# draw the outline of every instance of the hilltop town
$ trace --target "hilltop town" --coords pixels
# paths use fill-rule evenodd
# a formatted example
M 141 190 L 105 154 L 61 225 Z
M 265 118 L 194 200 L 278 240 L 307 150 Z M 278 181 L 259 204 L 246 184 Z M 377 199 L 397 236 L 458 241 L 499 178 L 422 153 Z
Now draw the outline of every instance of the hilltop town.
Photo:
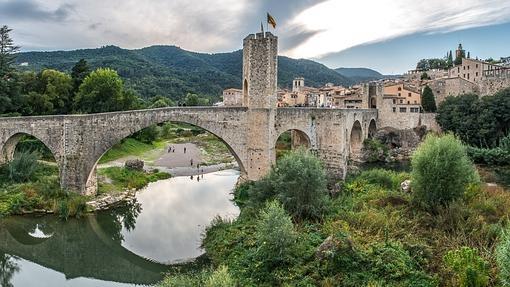
M 292 89 L 281 89 L 277 91 L 278 107 L 307 107 L 341 109 L 365 109 L 374 108 L 379 110 L 380 127 L 392 127 L 400 129 L 413 128 L 419 125 L 427 125 L 431 129 L 439 129 L 432 114 L 435 110 L 424 109 L 422 102 L 423 94 L 426 87 L 431 89 L 436 107 L 449 96 L 456 96 L 473 93 L 483 96 L 491 95 L 502 89 L 510 87 L 510 57 L 502 58 L 498 61 L 492 59 L 482 60 L 473 57 L 459 44 L 454 59 L 451 50 L 444 59 L 425 59 L 420 61 L 415 69 L 410 70 L 402 76 L 389 79 L 384 79 L 362 83 L 347 87 L 332 84 L 328 83 L 321 87 L 311 87 L 306 85 L 306 79 L 302 77 L 295 78 L 292 83 Z M 230 88 L 223 91 L 223 105 L 232 107 L 242 106 L 243 90 Z

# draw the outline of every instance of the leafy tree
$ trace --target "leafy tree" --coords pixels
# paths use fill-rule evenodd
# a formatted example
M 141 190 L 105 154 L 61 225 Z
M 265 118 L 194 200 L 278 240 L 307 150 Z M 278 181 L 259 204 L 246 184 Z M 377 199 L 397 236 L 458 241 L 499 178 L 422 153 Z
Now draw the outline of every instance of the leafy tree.
M 421 96 L 421 100 L 423 109 L 426 112 L 436 112 L 437 109 L 435 101 L 435 98 L 431 88 L 429 86 L 425 86 Z
M 80 59 L 74 66 L 72 69 L 71 73 L 72 81 L 73 79 L 74 91 L 77 92 L 79 88 L 85 78 L 90 72 L 90 68 L 86 60 L 82 59 Z
M 205 106 L 209 104 L 209 100 L 206 98 L 200 97 L 199 95 L 191 93 L 188 93 L 185 98 L 184 101 L 184 105 L 187 106 Z
M 54 110 L 50 113 L 61 114 L 66 114 L 71 111 L 72 100 L 73 94 L 73 82 L 71 77 L 67 74 L 54 70 L 45 70 L 41 72 L 40 77 L 41 90 L 40 91 L 44 96 L 48 98 L 52 105 Z
M 19 46 L 15 46 L 12 39 L 9 34 L 12 30 L 8 26 L 4 26 L 0 28 L 0 78 L 2 78 L 6 75 L 10 73 L 14 70 L 12 66 L 15 62 L 16 58 L 16 54 L 20 48 Z
M 465 142 L 471 145 L 479 147 L 497 147 L 501 139 L 510 133 L 510 87 L 497 93 L 493 96 L 484 97 L 480 99 L 477 95 L 470 94 L 457 97 L 447 97 L 441 104 L 438 109 L 437 121 L 443 130 L 453 132 Z
M 265 202 L 266 200 L 275 198 L 279 200 L 287 211 L 297 220 L 320 218 L 324 210 L 327 199 L 327 181 L 325 171 L 319 159 L 307 151 L 301 150 L 289 152 L 280 159 L 273 168 L 267 177 L 257 183 L 250 189 L 249 193 L 251 198 L 258 202 Z
M 147 106 L 149 109 L 160 108 L 175 106 L 175 104 L 171 99 L 161 96 L 157 96 L 150 99 L 148 104 Z
M 427 136 L 426 140 L 421 144 L 413 155 L 412 160 L 412 183 L 413 197 L 416 202 L 428 210 L 433 211 L 439 206 L 444 206 L 462 197 L 468 185 L 479 182 L 478 174 L 467 156 L 465 148 L 460 140 L 449 134 L 441 137 L 433 135 Z
M 423 72 L 420 77 L 421 80 L 430 80 L 430 79 L 429 75 L 425 72 Z
M 452 270 L 455 275 L 456 282 L 455 286 L 466 287 L 481 287 L 488 286 L 489 276 L 489 268 L 488 263 L 483 260 L 478 254 L 477 250 L 467 247 L 463 247 L 453 251 L 449 251 L 444 257 L 445 264 Z
M 297 254 L 297 242 L 298 236 L 293 224 L 291 218 L 286 212 L 284 208 L 276 201 L 270 201 L 260 213 L 260 218 L 256 225 L 255 238 L 257 248 L 252 262 L 253 266 L 250 267 L 254 269 L 253 277 L 265 282 L 276 284 L 275 277 L 271 274 L 276 269 L 280 269 L 290 265 L 294 261 Z
M 123 81 L 119 76 L 116 71 L 107 68 L 105 69 L 100 68 L 90 73 L 84 80 L 74 100 L 76 110 L 85 113 L 91 113 L 106 112 L 135 109 L 139 107 L 140 103 L 137 96 L 133 91 L 124 89 Z

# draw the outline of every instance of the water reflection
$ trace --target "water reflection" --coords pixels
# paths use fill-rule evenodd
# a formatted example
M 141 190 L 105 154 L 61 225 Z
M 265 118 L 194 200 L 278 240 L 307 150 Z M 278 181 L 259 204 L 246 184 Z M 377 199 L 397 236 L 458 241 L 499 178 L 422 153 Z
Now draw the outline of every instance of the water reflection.
M 238 173 L 234 171 L 225 171 L 206 175 L 198 181 L 190 182 L 189 177 L 178 177 L 152 184 L 145 190 L 137 195 L 137 200 L 120 208 L 75 220 L 64 222 L 52 216 L 38 217 L 12 217 L 0 220 L 0 286 L 121 286 L 150 285 L 160 281 L 170 266 L 157 262 L 173 262 L 197 256 L 203 252 L 199 249 L 200 236 L 205 226 L 218 214 L 225 216 L 237 216 L 238 210 L 229 200 L 229 194 L 238 177 Z
M 19 272 L 20 271 L 20 267 L 19 266 L 15 261 L 13 256 L 5 254 L 6 253 L 0 253 L 0 279 L 1 287 L 13 287 L 15 286 L 11 283 L 13 278 L 14 274 Z

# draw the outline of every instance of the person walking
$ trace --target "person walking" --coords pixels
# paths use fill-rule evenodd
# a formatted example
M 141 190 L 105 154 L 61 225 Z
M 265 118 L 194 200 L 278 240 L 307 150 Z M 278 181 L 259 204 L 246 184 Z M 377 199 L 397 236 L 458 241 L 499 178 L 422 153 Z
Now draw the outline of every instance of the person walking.
M 184 153 L 186 153 L 187 148 L 185 146 L 184 149 Z
M 191 159 L 190 162 L 191 166 L 193 166 L 193 159 Z

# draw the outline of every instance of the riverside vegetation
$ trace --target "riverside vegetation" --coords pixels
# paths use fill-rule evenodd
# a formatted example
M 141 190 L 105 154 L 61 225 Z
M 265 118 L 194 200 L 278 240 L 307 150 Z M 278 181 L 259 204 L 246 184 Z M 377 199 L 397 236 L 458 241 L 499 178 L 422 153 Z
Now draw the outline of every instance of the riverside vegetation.
M 466 154 L 465 146 L 452 135 L 439 136 L 429 135 L 412 157 L 412 172 L 408 173 L 377 169 L 364 171 L 347 179 L 340 191 L 333 194 L 327 192 L 325 172 L 318 159 L 304 151 L 293 151 L 283 156 L 266 177 L 259 181 L 242 184 L 234 190 L 234 200 L 241 210 L 240 216 L 234 220 L 215 219 L 206 230 L 202 244 L 209 262 L 203 269 L 168 276 L 159 286 L 474 286 L 508 286 L 510 278 L 510 233 L 508 222 L 510 211 L 510 193 L 502 188 L 484 185 Z M 411 192 L 401 191 L 400 182 L 411 179 Z

